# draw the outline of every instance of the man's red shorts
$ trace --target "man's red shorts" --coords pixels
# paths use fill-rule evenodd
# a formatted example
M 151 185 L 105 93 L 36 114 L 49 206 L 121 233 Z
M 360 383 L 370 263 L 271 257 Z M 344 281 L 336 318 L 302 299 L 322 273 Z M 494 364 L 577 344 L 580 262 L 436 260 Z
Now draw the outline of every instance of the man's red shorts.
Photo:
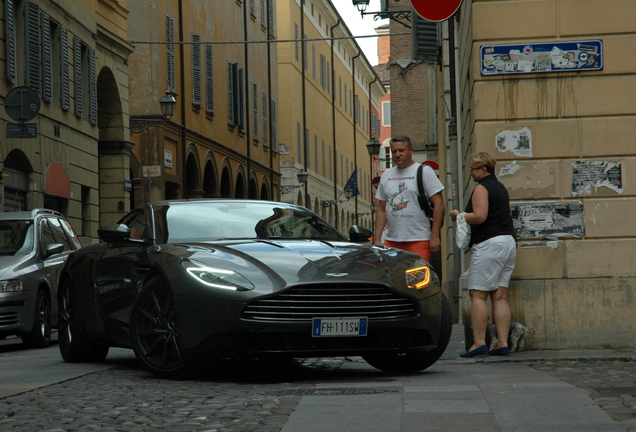
M 398 242 L 387 240 L 385 240 L 383 245 L 399 249 L 405 250 L 413 252 L 417 254 L 430 264 L 431 261 L 431 250 L 429 241 Z

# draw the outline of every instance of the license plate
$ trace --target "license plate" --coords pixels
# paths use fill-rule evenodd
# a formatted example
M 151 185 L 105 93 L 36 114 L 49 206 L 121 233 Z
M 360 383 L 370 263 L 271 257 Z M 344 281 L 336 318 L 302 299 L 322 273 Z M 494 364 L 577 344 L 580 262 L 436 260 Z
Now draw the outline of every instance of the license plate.
M 366 317 L 358 317 L 356 318 L 328 318 L 330 319 L 316 318 L 313 319 L 313 326 L 312 337 L 338 336 L 367 336 L 368 318 Z

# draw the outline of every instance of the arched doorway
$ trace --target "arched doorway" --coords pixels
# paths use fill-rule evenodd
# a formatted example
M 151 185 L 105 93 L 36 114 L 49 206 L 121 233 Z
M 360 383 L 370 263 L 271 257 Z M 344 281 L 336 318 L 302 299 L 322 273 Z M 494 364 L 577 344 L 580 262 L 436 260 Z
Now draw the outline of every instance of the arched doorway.
M 4 190 L 3 194 L 4 198 L 4 211 L 19 211 L 28 210 L 27 199 L 29 180 L 29 175 L 34 169 L 23 151 L 18 149 L 14 149 L 9 153 L 5 159 L 2 173 L 9 175 L 3 182 Z

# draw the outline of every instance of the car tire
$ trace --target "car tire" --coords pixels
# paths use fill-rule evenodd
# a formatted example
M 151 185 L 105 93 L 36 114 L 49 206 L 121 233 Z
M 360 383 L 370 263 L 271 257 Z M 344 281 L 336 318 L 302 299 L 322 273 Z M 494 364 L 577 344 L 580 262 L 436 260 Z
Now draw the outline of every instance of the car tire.
M 189 377 L 194 371 L 188 357 L 182 353 L 179 343 L 179 339 L 176 327 L 176 310 L 173 296 L 170 288 L 162 277 L 154 277 L 142 287 L 132 307 L 130 323 L 131 342 L 136 356 L 143 367 L 155 376 L 161 378 L 177 379 Z
M 51 339 L 52 324 L 51 319 L 51 301 L 47 294 L 39 289 L 36 297 L 33 326 L 32 329 L 28 334 L 22 336 L 22 341 L 28 348 L 45 348 L 49 346 Z
M 64 361 L 72 363 L 79 362 L 102 362 L 107 356 L 109 349 L 108 345 L 94 341 L 87 331 L 85 325 L 84 320 L 77 305 L 75 289 L 71 281 L 67 279 L 60 286 L 58 291 L 59 307 L 58 340 L 60 352 Z
M 362 357 L 367 363 L 376 368 L 391 373 L 412 373 L 421 371 L 433 365 L 443 354 L 447 347 L 451 337 L 452 329 L 452 312 L 449 301 L 443 293 L 441 293 L 442 309 L 439 338 L 437 348 L 427 351 L 410 353 L 380 354 L 363 355 Z

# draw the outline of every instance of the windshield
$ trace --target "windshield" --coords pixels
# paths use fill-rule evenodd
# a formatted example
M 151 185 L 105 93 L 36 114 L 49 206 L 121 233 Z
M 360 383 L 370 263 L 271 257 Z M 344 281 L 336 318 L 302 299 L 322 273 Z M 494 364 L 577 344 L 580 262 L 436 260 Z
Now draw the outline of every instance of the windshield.
M 207 202 L 172 205 L 160 208 L 156 218 L 157 242 L 168 243 L 186 241 L 190 239 L 203 240 L 217 240 L 255 238 L 262 239 L 310 239 L 339 241 L 346 240 L 343 236 L 326 222 L 310 211 L 301 208 L 266 202 L 261 203 L 231 202 Z M 161 221 L 165 219 L 167 223 L 167 230 L 163 229 Z
M 33 220 L 2 220 L 0 223 L 0 255 L 10 256 L 28 253 L 33 247 Z

